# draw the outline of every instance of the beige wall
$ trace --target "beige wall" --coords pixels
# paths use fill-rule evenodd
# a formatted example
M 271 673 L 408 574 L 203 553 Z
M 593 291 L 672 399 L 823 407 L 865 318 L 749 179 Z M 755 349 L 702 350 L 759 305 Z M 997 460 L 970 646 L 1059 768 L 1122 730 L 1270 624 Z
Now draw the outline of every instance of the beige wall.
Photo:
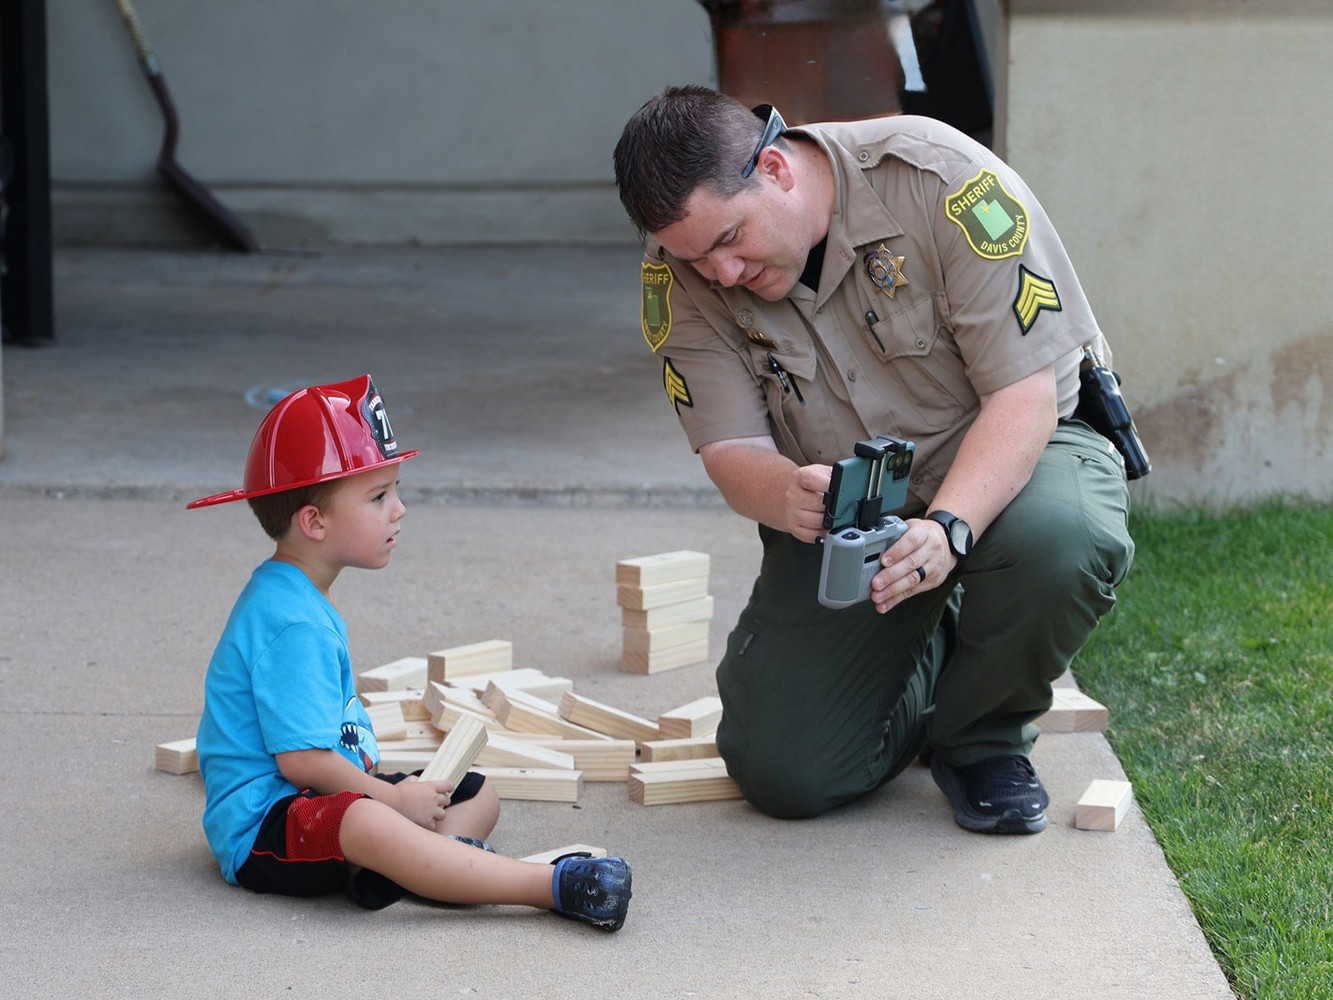
M 1323 206 L 1333 142 L 1328 114 L 1333 102 L 1333 11 L 1326 2 L 1044 2 L 1010 1 L 1005 154 L 1038 193 L 1059 227 L 1117 357 L 1126 395 L 1155 466 L 1144 491 L 1160 497 L 1228 501 L 1281 490 L 1333 497 L 1333 284 L 1327 277 L 1332 239 Z

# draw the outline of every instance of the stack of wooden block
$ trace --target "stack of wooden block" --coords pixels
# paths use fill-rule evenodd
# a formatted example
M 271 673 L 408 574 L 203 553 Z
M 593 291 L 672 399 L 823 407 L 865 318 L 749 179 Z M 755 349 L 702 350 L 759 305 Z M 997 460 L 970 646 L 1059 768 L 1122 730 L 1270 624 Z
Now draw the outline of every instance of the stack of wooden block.
M 625 672 L 647 674 L 705 661 L 709 654 L 709 628 L 713 614 L 713 599 L 708 592 L 709 556 L 705 553 L 683 550 L 622 560 L 616 563 L 617 602 L 622 610 L 623 641 L 621 665 Z

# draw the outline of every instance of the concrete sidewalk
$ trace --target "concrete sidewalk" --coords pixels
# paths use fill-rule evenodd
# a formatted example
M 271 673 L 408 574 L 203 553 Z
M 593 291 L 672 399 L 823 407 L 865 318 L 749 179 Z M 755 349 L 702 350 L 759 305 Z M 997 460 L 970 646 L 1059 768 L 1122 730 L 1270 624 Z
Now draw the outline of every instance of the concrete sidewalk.
M 925 769 L 916 766 L 878 793 L 816 821 L 774 822 L 739 802 L 638 807 L 620 784 L 586 784 L 580 803 L 506 802 L 494 843 L 517 856 L 576 841 L 603 845 L 635 866 L 635 897 L 625 929 L 611 936 L 523 908 L 450 908 L 411 901 L 370 914 L 340 900 L 258 897 L 222 883 L 201 836 L 199 780 L 152 771 L 154 744 L 194 734 L 205 665 L 234 596 L 269 548 L 243 504 L 186 513 L 184 500 L 238 484 L 246 446 L 273 392 L 370 371 L 385 395 L 401 444 L 424 452 L 403 468 L 410 515 L 392 566 L 380 573 L 344 573 L 334 590 L 359 668 L 483 638 L 512 639 L 516 663 L 574 679 L 575 691 L 650 718 L 715 690 L 712 670 L 758 565 L 754 528 L 722 506 L 674 425 L 654 361 L 637 333 L 637 252 L 621 250 L 347 250 L 315 257 L 224 257 L 121 251 L 64 251 L 58 256 L 56 344 L 42 349 L 5 348 L 6 457 L 0 464 L 0 677 L 9 754 L 0 832 L 6 996 L 327 996 L 336 989 L 374 997 L 843 997 L 1226 998 L 1232 995 L 1137 807 L 1112 835 L 1074 830 L 1074 803 L 1092 778 L 1124 777 L 1100 734 L 1049 734 L 1034 755 L 1053 800 L 1048 831 L 1034 838 L 985 838 L 959 830 Z M 616 559 L 685 547 L 711 553 L 715 611 L 710 662 L 645 677 L 619 671 L 620 623 L 613 578 Z

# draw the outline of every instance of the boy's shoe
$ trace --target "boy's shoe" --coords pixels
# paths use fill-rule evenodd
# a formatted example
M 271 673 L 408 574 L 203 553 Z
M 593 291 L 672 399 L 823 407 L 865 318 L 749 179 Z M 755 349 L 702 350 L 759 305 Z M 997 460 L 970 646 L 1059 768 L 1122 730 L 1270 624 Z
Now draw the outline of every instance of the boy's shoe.
M 553 893 L 556 903 L 555 912 L 609 931 L 616 931 L 623 925 L 631 896 L 632 873 L 628 864 L 621 858 L 596 858 L 581 852 L 559 857 L 553 861 Z
M 449 835 L 450 839 L 466 845 L 472 846 L 489 853 L 496 853 L 493 847 L 485 840 L 462 835 Z
M 1046 825 L 1045 809 L 1049 802 L 1049 797 L 1027 757 L 1015 754 L 992 757 L 961 767 L 950 767 L 937 752 L 931 759 L 931 776 L 953 806 L 956 823 L 966 829 L 977 832 L 999 834 L 1032 834 L 1042 831 Z

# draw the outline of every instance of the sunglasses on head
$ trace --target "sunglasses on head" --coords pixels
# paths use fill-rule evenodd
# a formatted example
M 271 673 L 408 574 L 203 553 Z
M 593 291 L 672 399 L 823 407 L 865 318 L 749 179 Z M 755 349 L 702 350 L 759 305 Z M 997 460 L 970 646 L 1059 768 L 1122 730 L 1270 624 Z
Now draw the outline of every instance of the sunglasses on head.
M 763 149 L 776 141 L 786 130 L 786 124 L 778 110 L 773 105 L 760 105 L 753 109 L 757 117 L 766 117 L 766 125 L 752 154 L 741 173 L 742 178 L 749 178 L 756 168 L 758 159 Z

